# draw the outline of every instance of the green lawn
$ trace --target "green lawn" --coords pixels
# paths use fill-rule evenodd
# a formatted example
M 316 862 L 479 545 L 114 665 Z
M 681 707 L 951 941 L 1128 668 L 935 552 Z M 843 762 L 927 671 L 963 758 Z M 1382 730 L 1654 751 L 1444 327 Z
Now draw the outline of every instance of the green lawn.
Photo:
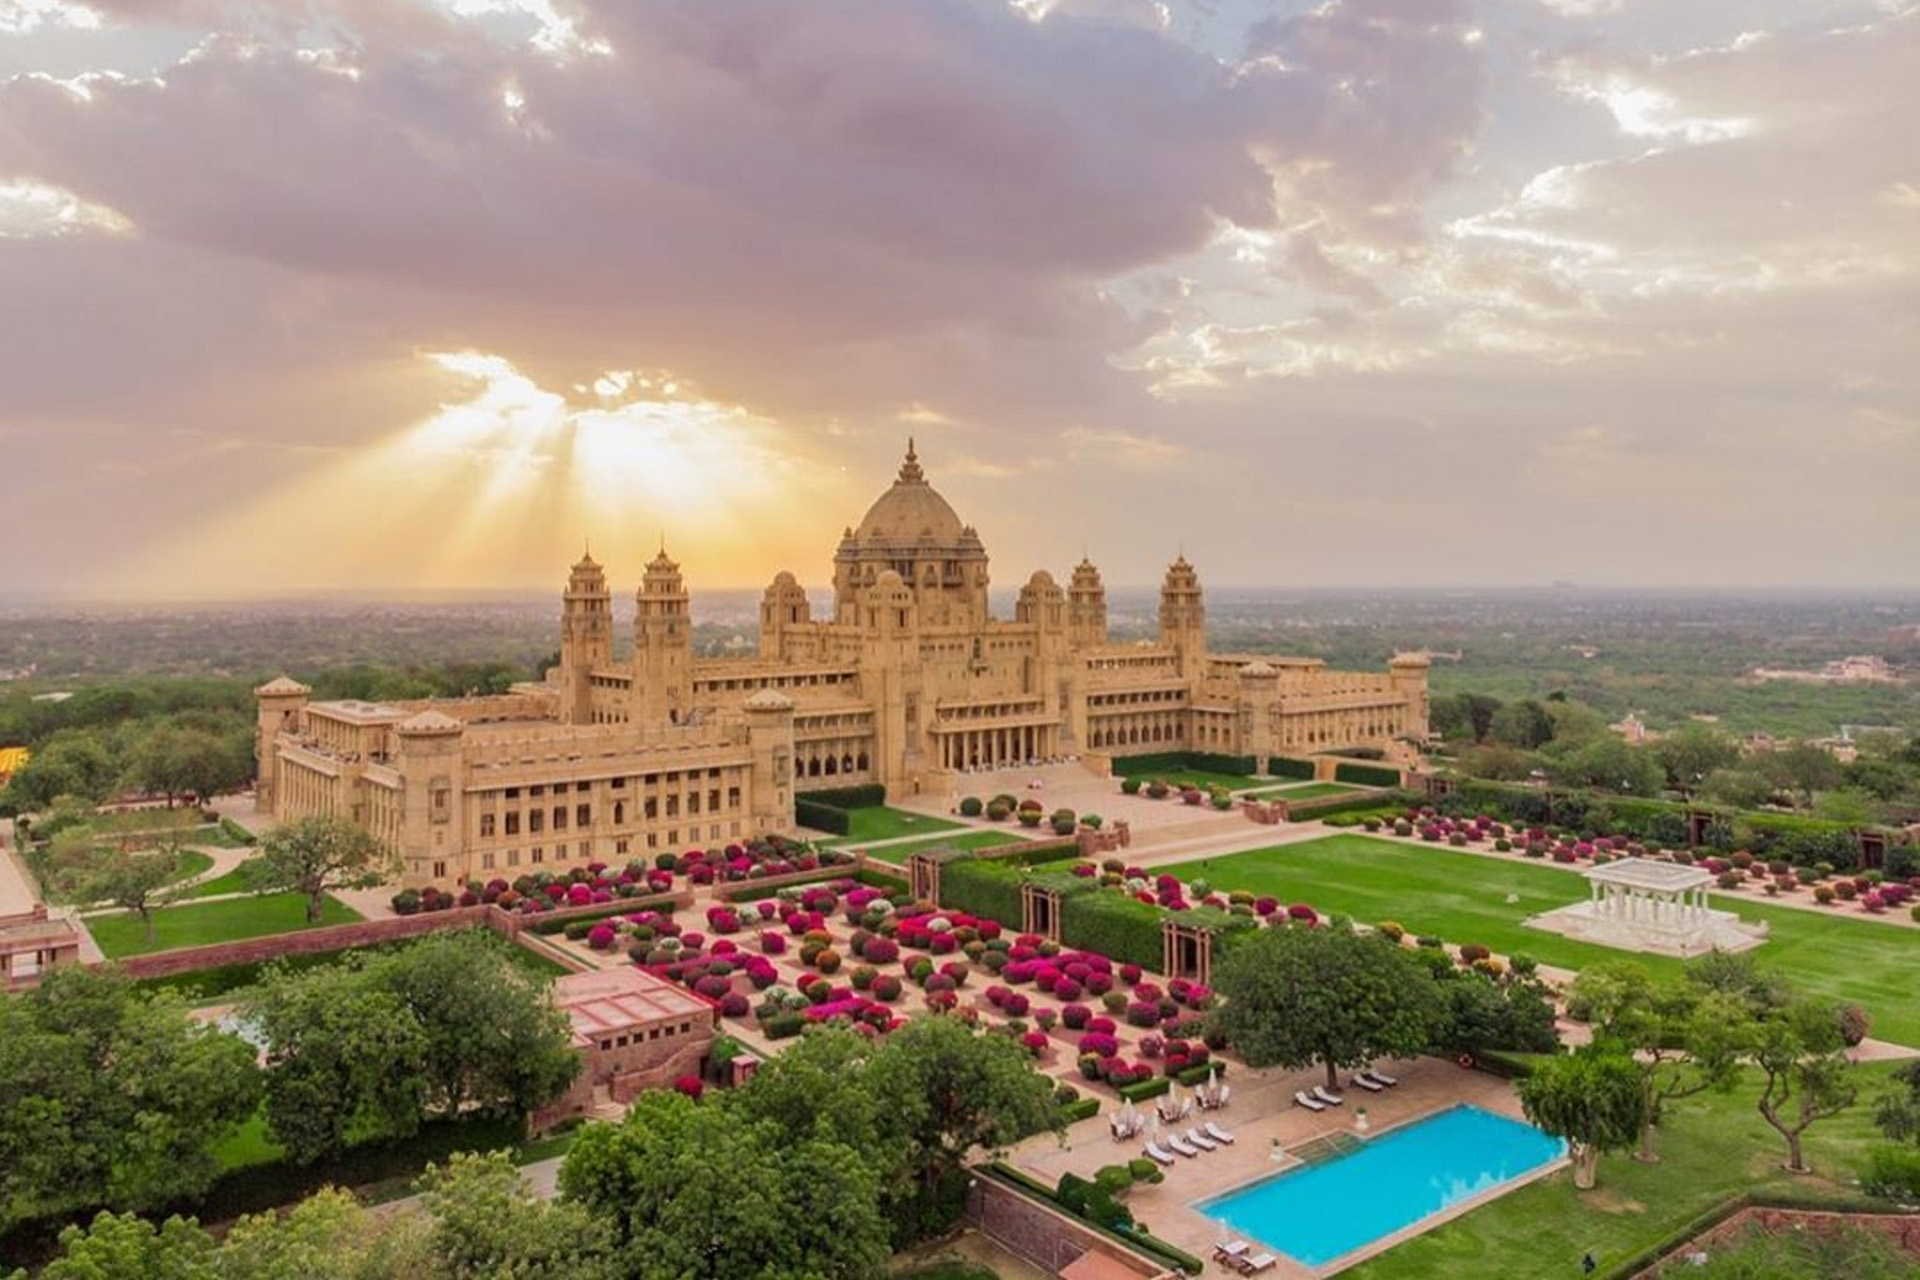
M 1183 876 L 1203 875 L 1221 890 L 1246 889 L 1329 912 L 1344 912 L 1367 924 L 1394 919 L 1413 933 L 1435 935 L 1455 944 L 1477 943 L 1504 954 L 1524 953 L 1553 966 L 1577 969 L 1602 960 L 1633 958 L 1657 974 L 1679 973 L 1683 961 L 1578 942 L 1521 924 L 1526 917 L 1577 901 L 1587 893 L 1581 875 L 1554 865 L 1494 858 L 1424 844 L 1342 834 L 1286 846 L 1182 864 Z M 1749 953 L 1764 965 L 1785 971 L 1807 993 L 1857 1002 L 1872 1015 L 1874 1036 L 1920 1047 L 1920 1002 L 1912 998 L 1911 975 L 1920 971 L 1920 932 L 1837 912 L 1829 914 L 1760 903 L 1732 894 L 1714 893 L 1714 905 L 1769 924 L 1770 939 Z
M 253 886 L 250 878 L 254 869 L 260 865 L 261 859 L 249 858 L 228 872 L 191 888 L 184 896 L 188 898 L 197 898 L 228 894 L 250 892 Z
M 962 824 L 941 818 L 883 806 L 874 806 L 848 810 L 850 822 L 848 834 L 824 842 L 835 847 L 962 828 Z
M 1656 1247 L 1723 1202 L 1744 1191 L 1834 1202 L 1859 1196 L 1849 1184 L 1866 1149 L 1879 1140 L 1870 1105 L 1897 1063 L 1876 1063 L 1857 1068 L 1862 1102 L 1840 1116 L 1815 1124 L 1805 1135 L 1812 1176 L 1792 1176 L 1781 1170 L 1785 1144 L 1755 1111 L 1759 1074 L 1749 1071 L 1729 1095 L 1701 1095 L 1672 1104 L 1658 1139 L 1661 1162 L 1645 1166 L 1624 1153 L 1603 1157 L 1595 1190 L 1577 1192 L 1566 1169 L 1517 1190 L 1344 1273 L 1356 1280 L 1478 1280 L 1482 1277 L 1524 1280 L 1580 1276 L 1582 1256 L 1590 1251 L 1599 1265 L 1596 1276 L 1613 1278 L 1642 1251 Z
M 263 1106 L 237 1130 L 214 1148 L 213 1153 L 223 1172 L 257 1165 L 268 1164 L 284 1158 L 286 1151 L 273 1137 L 268 1127 Z
M 171 907 L 154 913 L 155 941 L 148 942 L 141 919 L 129 913 L 115 912 L 87 917 L 86 924 L 105 955 L 111 959 L 161 950 L 282 933 L 305 928 L 305 896 L 292 892 Z M 330 896 L 326 902 L 321 924 L 348 923 L 362 918 L 358 913 Z
M 976 830 L 950 835 L 938 835 L 874 848 L 867 851 L 870 861 L 886 863 L 895 866 L 904 866 L 908 857 L 916 851 L 933 848 L 950 847 L 968 850 L 994 847 L 1025 842 L 1022 837 L 1006 832 L 987 830 Z
M 1361 792 L 1363 788 L 1351 784 L 1328 782 L 1305 782 L 1253 792 L 1251 798 L 1259 799 L 1286 799 L 1292 801 L 1300 801 Z

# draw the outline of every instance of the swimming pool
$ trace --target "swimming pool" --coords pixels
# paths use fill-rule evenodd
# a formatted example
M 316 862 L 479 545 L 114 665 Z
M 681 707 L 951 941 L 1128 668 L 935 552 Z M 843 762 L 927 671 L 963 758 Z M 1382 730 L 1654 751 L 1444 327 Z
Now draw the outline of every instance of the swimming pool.
M 1321 1164 L 1281 1174 L 1195 1206 L 1202 1213 L 1313 1267 L 1328 1263 L 1443 1210 L 1545 1166 L 1565 1154 L 1565 1143 L 1526 1124 L 1465 1104 L 1369 1140 L 1357 1150 Z

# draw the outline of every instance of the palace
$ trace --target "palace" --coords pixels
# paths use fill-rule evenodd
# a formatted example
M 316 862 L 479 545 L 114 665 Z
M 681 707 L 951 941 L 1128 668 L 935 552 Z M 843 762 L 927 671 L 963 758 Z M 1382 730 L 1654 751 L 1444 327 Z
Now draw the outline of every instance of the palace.
M 560 869 L 794 828 L 795 792 L 879 782 L 893 795 L 954 793 L 963 771 L 1073 758 L 1103 773 L 1114 756 L 1193 749 L 1268 759 L 1373 747 L 1403 761 L 1427 734 L 1427 657 L 1398 655 L 1383 673 L 1332 672 L 1318 659 L 1208 653 L 1200 579 L 1183 556 L 1171 563 L 1161 589 L 1156 641 L 1110 644 L 1100 571 L 1083 558 L 1064 587 L 1042 569 L 1021 586 L 1011 621 L 991 616 L 988 558 L 980 537 L 927 481 L 911 443 L 897 478 L 835 549 L 831 612 L 820 618 L 793 573 L 778 573 L 762 599 L 757 656 L 710 659 L 694 655 L 688 595 L 678 565 L 663 551 L 647 566 L 638 592 L 632 659 L 615 661 L 612 597 L 604 569 L 589 556 L 574 565 L 562 598 L 560 665 L 502 696 L 386 703 L 310 701 L 308 688 L 283 677 L 258 688 L 258 805 L 281 819 L 322 811 L 350 815 L 401 852 L 404 882 L 418 886 Z

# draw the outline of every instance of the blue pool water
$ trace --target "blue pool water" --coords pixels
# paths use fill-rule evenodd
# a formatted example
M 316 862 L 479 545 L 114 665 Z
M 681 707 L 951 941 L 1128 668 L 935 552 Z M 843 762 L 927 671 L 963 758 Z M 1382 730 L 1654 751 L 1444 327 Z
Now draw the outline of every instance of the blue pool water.
M 1442 1210 L 1543 1167 L 1564 1154 L 1565 1144 L 1528 1125 L 1472 1106 L 1459 1106 L 1366 1142 L 1359 1150 L 1318 1165 L 1281 1174 L 1198 1206 L 1199 1211 L 1312 1267 L 1327 1263 Z

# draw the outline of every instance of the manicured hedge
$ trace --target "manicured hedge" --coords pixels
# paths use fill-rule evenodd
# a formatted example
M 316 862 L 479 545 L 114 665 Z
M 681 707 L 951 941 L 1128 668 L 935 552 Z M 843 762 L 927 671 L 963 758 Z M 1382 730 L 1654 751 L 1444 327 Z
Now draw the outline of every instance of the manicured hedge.
M 1178 1083 L 1191 1087 L 1206 1084 L 1210 1078 L 1216 1076 L 1224 1078 L 1228 1070 L 1228 1064 L 1218 1059 L 1209 1058 L 1208 1062 L 1194 1065 L 1177 1072 L 1174 1078 Z
M 942 865 L 940 873 L 940 906 L 995 920 L 1008 927 L 1018 929 L 1022 918 L 1020 895 L 1021 866 L 1008 860 L 976 857 L 952 860 Z
M 1289 821 L 1314 821 L 1345 813 L 1376 813 L 1388 809 L 1395 817 L 1407 807 L 1418 803 L 1418 798 L 1411 792 L 1396 791 L 1384 794 L 1375 792 L 1362 795 L 1335 795 L 1322 802 L 1306 802 L 1288 805 Z
M 1253 776 L 1257 771 L 1256 757 L 1203 752 L 1162 752 L 1115 758 L 1112 763 L 1113 773 L 1123 776 L 1172 773 L 1191 770 L 1241 776 Z
M 534 933 L 545 937 L 563 933 L 570 924 L 588 923 L 647 910 L 672 910 L 677 904 L 673 894 L 618 900 L 603 905 L 602 909 L 571 914 L 556 918 L 550 915 L 537 918 L 527 928 Z
M 1312 780 L 1317 776 L 1316 765 L 1311 761 L 1275 756 L 1268 759 L 1267 774 L 1274 777 L 1295 779 Z
M 906 892 L 910 887 L 907 879 L 866 865 L 851 877 L 858 883 L 890 892 Z
M 1165 1076 L 1158 1076 L 1150 1079 L 1120 1086 L 1116 1090 L 1123 1100 L 1137 1103 L 1151 1098 L 1167 1094 L 1173 1082 Z
M 1059 938 L 1065 947 L 1104 954 L 1116 963 L 1134 963 L 1158 972 L 1164 961 L 1161 924 L 1163 913 L 1160 907 L 1109 891 L 1094 891 L 1062 899 Z
M 1101 1109 L 1100 1099 L 1092 1096 L 1085 1096 L 1061 1107 L 1060 1113 L 1065 1123 L 1071 1124 L 1097 1115 Z
M 816 830 L 838 835 L 847 835 L 850 830 L 850 816 L 847 810 L 801 797 L 795 797 L 795 818 L 800 825 Z
M 981 857 L 1022 866 L 1031 866 L 1075 860 L 1079 857 L 1078 840 L 1066 838 L 989 847 L 979 851 Z
M 886 801 L 886 788 L 880 784 L 863 785 L 810 791 L 798 793 L 796 799 L 845 810 L 883 806 Z
M 1341 762 L 1335 766 L 1335 780 L 1359 785 L 1379 787 L 1398 787 L 1401 783 L 1401 774 L 1399 770 L 1373 765 Z

